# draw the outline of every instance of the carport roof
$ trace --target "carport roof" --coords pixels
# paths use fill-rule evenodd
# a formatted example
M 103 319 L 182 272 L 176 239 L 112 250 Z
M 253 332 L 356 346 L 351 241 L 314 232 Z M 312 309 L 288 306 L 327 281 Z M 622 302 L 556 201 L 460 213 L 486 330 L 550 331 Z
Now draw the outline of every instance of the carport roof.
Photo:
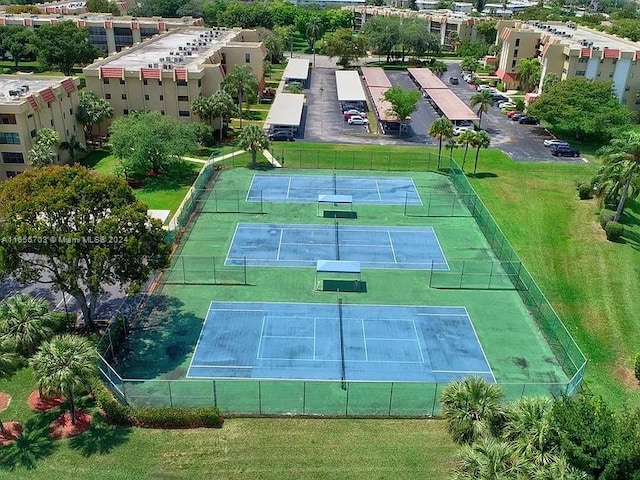
M 309 68 L 309 59 L 299 59 L 293 58 L 288 61 L 285 69 L 283 74 L 283 78 L 289 80 L 305 80 L 308 78 Z
M 265 125 L 277 125 L 284 126 L 299 127 L 301 120 L 305 96 L 302 94 L 278 93 L 276 96 L 265 122 Z
M 366 100 L 366 96 L 358 72 L 354 71 L 344 71 L 340 70 L 335 72 L 337 89 L 338 100 L 342 102 L 351 101 L 358 101 L 365 102 Z
M 392 104 L 384 99 L 384 93 L 390 88 L 384 87 L 370 87 L 369 89 L 378 117 L 382 121 L 398 121 L 397 116 L 392 113 L 387 112 L 392 109 Z
M 463 120 L 479 120 L 474 111 L 468 106 L 450 90 L 448 89 L 430 89 L 426 91 L 429 96 L 448 119 L 452 121 Z
M 380 87 L 391 88 L 392 85 L 387 76 L 382 68 L 378 67 L 362 67 L 361 69 L 365 82 L 368 87 Z
M 426 90 L 436 88 L 440 89 L 444 89 L 448 88 L 446 84 L 439 79 L 430 69 L 426 68 L 408 68 L 409 75 L 418 83 L 420 87 Z

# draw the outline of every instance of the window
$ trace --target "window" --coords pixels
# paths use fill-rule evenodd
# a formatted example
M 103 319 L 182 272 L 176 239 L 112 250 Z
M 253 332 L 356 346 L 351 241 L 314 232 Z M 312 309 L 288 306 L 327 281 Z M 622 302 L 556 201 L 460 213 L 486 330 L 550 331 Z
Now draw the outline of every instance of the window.
M 106 93 L 105 95 L 105 99 L 109 100 L 111 99 L 111 95 L 110 93 Z
M 162 80 L 159 80 L 158 83 L 159 86 L 162 86 Z
M 184 102 L 188 102 L 189 101 L 189 97 L 185 95 L 179 95 L 178 97 L 178 101 Z
M 159 100 L 162 101 L 164 100 L 164 96 L 162 95 L 163 94 L 159 95 Z
M 50 121 L 50 126 L 53 127 L 54 126 L 54 122 L 52 118 Z
M 103 78 L 103 84 L 108 85 L 110 83 L 109 78 Z
M 121 94 L 121 96 L 122 100 L 126 100 L 127 98 L 127 94 Z
M 148 84 L 148 80 L 144 79 L 143 81 L 143 85 L 147 86 Z
M 18 172 L 14 171 L 6 171 L 6 177 L 9 178 L 13 178 L 17 176 Z
M 511 68 L 515 68 L 516 66 L 517 61 L 515 60 L 516 59 L 512 60 Z
M 612 71 L 609 75 L 609 78 L 612 78 L 613 77 L 613 73 Z
M 188 86 L 188 84 L 186 80 L 177 80 L 177 83 L 176 81 L 177 86 Z
M 251 61 L 251 54 L 249 53 L 245 53 L 245 63 L 250 63 Z
M 3 151 L 2 156 L 3 163 L 8 164 L 24 164 L 24 158 L 22 153 L 18 152 L 4 152 Z
M 514 58 L 518 56 L 518 50 L 516 50 L 518 49 L 514 50 L 514 55 L 513 53 Z
M 26 117 L 29 119 L 33 118 L 33 114 L 30 114 Z
M 515 43 L 515 47 L 518 47 L 520 44 L 520 39 L 516 39 Z
M 120 79 L 119 82 L 122 86 L 123 85 L 125 84 L 125 80 L 124 79 Z
M 577 70 L 575 73 L 576 76 L 580 76 L 584 77 L 586 72 L 583 70 Z
M 14 114 L 0 114 L 0 124 L 15 124 L 17 123 L 16 118 Z
M 128 109 L 123 109 L 123 115 L 128 115 L 129 111 Z
M 145 94 L 144 97 L 145 100 L 148 101 L 150 100 L 150 98 L 149 94 Z
M 37 133 L 36 129 L 32 129 L 30 132 L 30 134 L 31 138 L 35 138 Z
M 626 92 L 630 91 L 630 86 L 626 86 L 625 89 L 625 91 L 628 91 Z
M 201 87 L 202 86 L 202 82 L 201 79 L 198 79 L 198 87 Z
M 617 59 L 613 59 L 612 62 L 614 65 L 617 64 Z
M 72 115 L 73 115 L 73 110 L 71 107 L 69 110 L 69 114 Z
M 163 110 L 159 111 L 161 112 L 161 115 L 165 115 L 165 111 Z
M 179 116 L 182 117 L 190 117 L 190 113 L 187 109 L 187 111 L 179 111 Z
M 637 105 L 640 105 L 640 97 L 637 97 L 635 101 L 636 106 Z
M 627 103 L 627 99 L 625 98 L 622 99 L 622 104 L 626 104 Z
M 4 132 L 0 132 L 0 144 L 10 144 L 19 145 L 20 143 L 20 138 L 18 133 Z

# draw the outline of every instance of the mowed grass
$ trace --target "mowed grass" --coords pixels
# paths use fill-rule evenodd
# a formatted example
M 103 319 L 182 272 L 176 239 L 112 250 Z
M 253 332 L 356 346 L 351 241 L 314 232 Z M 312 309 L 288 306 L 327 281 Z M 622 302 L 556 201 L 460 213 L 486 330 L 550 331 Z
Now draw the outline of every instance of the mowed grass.
M 444 422 L 437 420 L 389 420 L 265 418 L 227 419 L 221 429 L 158 430 L 108 426 L 95 411 L 93 428 L 73 440 L 52 441 L 47 438 L 45 429 L 29 429 L 28 437 L 14 446 L 0 448 L 0 478 L 16 479 L 71 478 L 82 480 L 194 479 L 337 479 L 446 478 L 450 472 L 456 448 L 447 435 Z M 10 379 L 0 379 L 0 390 L 10 393 L 13 398 L 9 407 L 2 415 L 2 421 L 17 420 L 29 425 L 37 421 L 42 425 L 45 419 L 29 410 L 26 401 L 30 392 L 37 388 L 30 369 L 23 369 Z

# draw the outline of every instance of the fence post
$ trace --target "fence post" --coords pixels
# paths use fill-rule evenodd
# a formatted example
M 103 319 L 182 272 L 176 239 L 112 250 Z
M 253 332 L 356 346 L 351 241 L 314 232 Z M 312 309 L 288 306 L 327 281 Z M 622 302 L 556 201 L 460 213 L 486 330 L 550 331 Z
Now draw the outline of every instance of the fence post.
M 263 201 L 263 191 L 261 188 L 260 193 L 260 214 L 264 214 Z
M 435 384 L 434 394 L 432 402 L 432 408 L 431 415 L 432 417 L 435 416 L 435 407 L 437 400 L 438 387 L 438 383 Z
M 241 213 L 240 206 L 240 191 L 238 190 L 236 190 L 236 196 L 237 210 L 235 210 L 239 213 Z
M 213 282 L 214 284 L 218 283 L 216 282 L 217 278 L 216 273 L 216 260 L 215 262 L 216 257 L 212 257 L 213 275 Z
M 349 393 L 350 387 L 349 389 L 350 384 L 348 383 L 347 382 L 346 395 L 345 412 L 345 416 L 348 416 L 349 408 Z
M 172 407 L 173 407 L 173 403 L 171 387 L 171 381 L 168 381 L 167 383 L 168 387 L 169 397 L 169 406 Z
M 306 413 L 306 381 L 304 381 L 303 384 L 303 397 L 302 414 L 305 415 Z
M 182 256 L 180 256 L 182 269 L 182 273 L 183 275 L 182 280 L 182 284 L 185 284 L 186 282 L 186 274 L 185 270 L 184 257 Z
M 243 258 L 243 262 L 244 280 L 244 285 L 248 285 L 247 272 L 247 258 L 245 255 Z
M 389 399 L 388 415 L 390 418 L 391 414 L 393 397 L 394 382 L 391 382 L 390 396 Z
M 217 396 L 216 385 L 216 381 L 214 380 L 212 380 L 212 387 L 213 393 L 214 407 L 218 408 L 217 407 Z
M 404 216 L 407 216 L 407 210 L 408 196 L 408 192 L 405 193 L 404 211 Z
M 258 384 L 258 400 L 259 414 L 262 414 L 262 405 L 261 386 L 262 381 L 259 381 Z

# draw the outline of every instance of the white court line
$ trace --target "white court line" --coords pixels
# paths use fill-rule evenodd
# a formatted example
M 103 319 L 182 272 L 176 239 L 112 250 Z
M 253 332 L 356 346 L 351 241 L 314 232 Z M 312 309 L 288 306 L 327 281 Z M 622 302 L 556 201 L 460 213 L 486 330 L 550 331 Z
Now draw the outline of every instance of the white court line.
M 315 361 L 316 357 L 316 339 L 317 335 L 316 331 L 317 321 L 317 317 L 314 317 L 314 323 L 313 350 L 313 358 Z
M 433 237 L 435 238 L 438 245 L 438 248 L 446 265 L 446 270 L 450 270 L 446 257 L 443 251 L 437 235 L 434 229 L 433 233 Z
M 230 243 L 228 248 L 226 257 L 225 262 L 225 266 L 226 266 L 230 265 L 228 263 L 229 261 L 234 259 L 234 257 L 231 257 L 230 254 L 233 244 L 234 246 L 236 236 L 241 224 L 237 223 Z
M 462 373 L 481 374 L 492 373 L 491 370 L 485 371 L 479 371 L 459 370 L 431 370 L 432 372 L 437 373 Z
M 207 322 L 210 317 L 209 313 L 211 310 L 211 305 L 209 311 L 207 314 L 202 325 L 200 333 L 193 352 L 187 372 L 187 376 L 189 376 L 189 372 L 193 363 L 193 361 L 195 357 L 204 334 L 205 328 Z
M 193 364 L 189 367 L 200 368 L 218 368 L 222 369 L 226 368 L 241 369 L 250 369 L 257 368 L 253 366 L 235 365 L 193 365 Z M 200 378 L 198 377 L 193 377 L 196 378 Z
M 413 185 L 413 187 L 420 203 L 420 205 L 424 205 L 421 198 L 418 190 L 415 184 L 414 178 L 412 177 L 410 177 L 411 182 Z
M 247 193 L 245 197 L 245 201 L 248 202 L 249 202 L 249 195 L 253 187 L 254 181 L 256 177 L 255 173 L 252 177 Z
M 221 311 L 242 312 L 255 312 L 259 313 L 264 311 L 263 310 L 255 309 L 245 309 L 219 308 L 215 308 L 211 307 L 210 310 L 217 311 Z M 212 302 L 212 304 L 214 303 L 218 303 L 216 302 Z M 240 303 L 242 302 L 237 302 Z
M 258 347 L 257 345 L 256 359 L 260 359 L 261 358 L 260 351 L 263 337 L 264 327 L 265 327 L 266 315 L 263 315 L 262 323 L 261 327 L 261 331 L 260 333 Z
M 467 317 L 467 315 L 462 313 L 454 314 L 456 313 L 416 313 L 417 316 L 446 316 Z
M 334 360 L 324 359 L 316 359 L 306 358 L 308 359 L 301 358 L 279 357 L 263 357 L 265 356 L 257 358 L 260 360 L 273 360 L 293 362 L 314 362 L 335 363 L 339 363 L 342 361 L 339 359 Z M 346 360 L 346 362 L 351 363 L 367 363 L 390 364 L 401 364 L 418 365 L 422 365 L 423 363 L 419 361 L 415 361 L 375 360 Z
M 423 353 L 422 346 L 420 342 L 420 341 L 415 323 L 415 320 L 412 320 L 412 324 L 414 331 L 416 339 L 419 349 L 421 358 L 423 363 L 426 363 Z
M 280 254 L 282 243 L 282 241 L 284 233 L 284 229 L 281 229 L 280 231 L 279 244 L 278 242 L 277 252 L 276 261 L 280 260 Z
M 274 335 L 262 335 L 262 338 L 273 338 L 294 339 L 312 339 L 316 337 L 310 336 L 300 336 Z
M 398 263 L 397 260 L 393 243 L 391 236 L 391 232 L 388 230 L 387 229 L 387 233 L 390 247 L 392 252 L 393 258 L 394 263 Z
M 475 327 L 471 318 L 467 311 L 466 307 L 463 307 L 465 310 L 467 318 L 471 326 L 478 345 L 479 345 L 483 356 L 492 376 L 494 383 L 498 383 L 497 382 L 487 358 L 485 352 L 477 334 Z
M 368 337 L 367 341 L 368 340 L 379 341 L 393 341 L 412 342 L 417 342 L 417 339 L 411 338 L 397 338 L 377 337 Z
M 363 336 L 363 340 L 365 356 L 365 361 L 368 361 L 368 357 L 367 340 L 365 332 L 364 321 L 364 319 L 361 319 L 362 331 Z
M 423 308 L 432 308 L 458 310 L 463 310 L 468 317 L 468 313 L 466 307 L 446 305 L 440 305 L 436 306 L 432 305 L 427 306 L 421 305 L 391 304 L 349 304 L 348 307 L 375 307 L 377 310 L 380 307 L 401 308 L 408 308 L 412 309 Z M 235 301 L 220 301 L 215 303 L 221 304 L 256 305 L 294 305 L 317 306 L 326 306 L 328 311 L 329 310 L 336 307 L 334 303 L 320 303 L 298 302 L 277 302 L 269 301 L 257 302 Z M 264 311 L 262 310 L 252 310 L 248 309 L 248 311 Z M 431 315 L 429 314 L 423 314 L 417 313 L 420 315 Z M 409 321 L 411 319 L 404 319 L 405 321 Z M 296 318 L 294 315 L 290 318 Z M 325 317 L 329 319 L 334 317 Z
M 289 197 L 291 186 L 292 181 L 292 177 L 290 176 L 288 181 L 287 190 L 285 198 L 288 199 Z
M 378 180 L 375 180 L 375 184 L 378 197 L 378 201 L 382 201 L 381 193 L 380 192 Z

